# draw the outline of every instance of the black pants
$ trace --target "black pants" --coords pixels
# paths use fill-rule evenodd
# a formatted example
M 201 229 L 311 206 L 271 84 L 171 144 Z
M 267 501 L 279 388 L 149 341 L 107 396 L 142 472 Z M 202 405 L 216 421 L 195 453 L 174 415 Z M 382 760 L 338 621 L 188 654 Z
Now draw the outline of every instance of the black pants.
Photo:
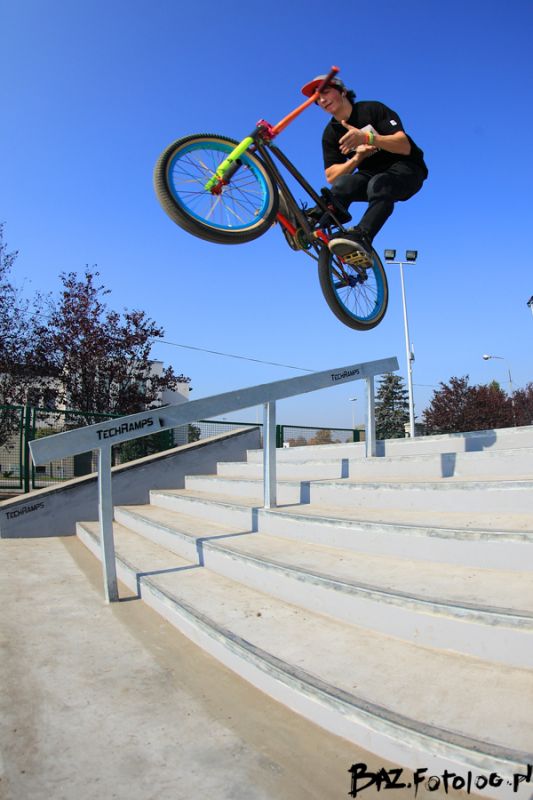
M 420 190 L 425 179 L 425 171 L 415 164 L 404 162 L 396 162 L 385 172 L 377 174 L 371 174 L 360 170 L 354 174 L 344 175 L 336 179 L 332 185 L 332 193 L 347 209 L 352 201 L 367 201 L 369 205 L 358 225 L 365 230 L 371 240 L 375 237 L 393 211 L 395 202 L 407 200 Z

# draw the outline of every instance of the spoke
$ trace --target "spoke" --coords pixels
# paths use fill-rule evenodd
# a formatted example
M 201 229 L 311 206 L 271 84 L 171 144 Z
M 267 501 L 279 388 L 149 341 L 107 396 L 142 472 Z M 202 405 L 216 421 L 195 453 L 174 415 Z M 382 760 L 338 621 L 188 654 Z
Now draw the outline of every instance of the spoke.
M 200 165 L 208 172 L 211 172 L 211 176 L 216 174 L 216 170 L 214 171 L 212 170 L 200 160 L 199 161 Z
M 230 145 L 220 148 L 206 141 L 205 145 L 177 155 L 173 163 L 171 174 L 172 184 L 175 197 L 199 219 L 208 223 L 230 228 L 254 224 L 266 202 L 265 189 L 256 167 L 245 162 L 224 188 L 221 194 L 215 196 L 204 189 L 206 181 L 215 175 L 219 166 L 227 157 L 232 148 Z
M 244 224 L 244 220 L 236 213 L 236 211 L 226 204 L 224 206 L 226 210 L 227 211 L 234 215 L 239 221 L 240 222 Z
M 207 215 L 206 215 L 205 219 L 209 219 L 219 203 L 221 199 L 221 195 L 217 195 L 215 202 L 212 204 L 211 209 Z
M 330 267 L 332 281 L 332 285 L 340 301 L 350 314 L 361 319 L 368 319 L 374 312 L 378 304 L 379 292 L 376 277 L 372 269 L 367 272 L 367 278 L 365 282 L 359 282 L 352 286 L 347 285 L 346 281 L 336 280 L 339 276 L 335 268 L 335 264 L 332 260 Z M 355 271 L 345 268 L 353 273 Z

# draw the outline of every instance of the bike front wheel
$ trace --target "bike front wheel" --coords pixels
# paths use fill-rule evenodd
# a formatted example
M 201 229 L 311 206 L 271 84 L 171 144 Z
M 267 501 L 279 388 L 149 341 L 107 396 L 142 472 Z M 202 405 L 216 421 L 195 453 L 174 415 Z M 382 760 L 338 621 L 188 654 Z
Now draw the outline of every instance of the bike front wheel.
M 277 213 L 279 200 L 277 187 L 265 164 L 255 155 L 247 151 L 239 159 L 239 168 L 217 195 L 205 189 L 205 185 L 238 143 L 234 139 L 212 134 L 197 134 L 177 140 L 162 153 L 154 169 L 154 186 L 156 194 L 163 208 L 173 221 L 190 233 L 205 240 L 226 244 L 247 242 L 261 236 L 273 223 Z
M 377 326 L 382 320 L 386 312 L 388 303 L 388 284 L 384 268 L 377 253 L 373 250 L 373 264 L 367 270 L 358 270 L 344 262 L 330 252 L 327 247 L 322 247 L 319 255 L 318 270 L 321 289 L 328 305 L 337 318 L 350 328 L 358 330 L 369 330 Z

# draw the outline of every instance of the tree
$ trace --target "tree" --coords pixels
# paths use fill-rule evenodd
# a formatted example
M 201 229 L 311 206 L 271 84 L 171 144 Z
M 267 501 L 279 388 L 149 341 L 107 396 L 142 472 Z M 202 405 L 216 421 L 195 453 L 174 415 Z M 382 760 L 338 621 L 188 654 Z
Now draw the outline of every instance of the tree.
M 513 410 L 511 400 L 496 382 L 486 385 L 470 386 L 468 374 L 462 378 L 452 377 L 448 385 L 441 382 L 440 389 L 435 391 L 429 406 L 422 414 L 429 434 L 483 430 L 513 425 Z
M 332 433 L 330 429 L 321 429 L 317 430 L 314 437 L 310 438 L 308 444 L 311 445 L 315 445 L 332 444 Z
M 405 437 L 405 425 L 409 418 L 409 411 L 408 394 L 401 376 L 388 373 L 381 378 L 376 395 L 376 409 L 375 413 L 376 423 L 376 437 L 380 439 L 401 438 Z
M 4 236 L 4 225 L 0 223 L 0 406 L 21 405 L 32 400 L 31 395 L 42 381 L 42 373 L 35 355 L 35 337 L 34 333 L 36 318 L 40 311 L 38 301 L 32 304 L 24 299 L 12 280 L 12 272 L 18 253 L 14 251 L 9 252 Z M 6 442 L 13 431 L 17 430 L 20 423 L 20 412 L 9 408 L 2 408 L 0 412 L 0 443 Z
M 0 404 L 4 405 L 24 402 L 24 394 L 21 383 L 24 378 L 31 338 L 28 321 L 28 303 L 23 301 L 18 291 L 12 282 L 11 273 L 18 254 L 17 250 L 9 252 L 4 237 L 4 225 L 0 223 Z
M 199 441 L 201 438 L 201 429 L 197 426 L 193 424 L 188 424 L 188 443 L 193 443 Z
M 188 383 L 191 378 L 175 374 L 171 367 L 166 368 L 161 375 L 152 374 L 150 356 L 153 340 L 162 337 L 165 333 L 142 310 L 125 311 L 122 315 L 107 308 L 105 299 L 111 291 L 96 282 L 99 273 L 87 269 L 80 279 L 75 272 L 61 273 L 62 291 L 58 301 L 49 300 L 48 321 L 38 328 L 38 354 L 46 369 L 49 389 L 55 393 L 56 404 L 90 413 L 106 413 L 129 414 L 159 405 L 160 392 L 165 389 L 175 390 L 179 383 Z
M 533 383 L 529 383 L 523 389 L 515 390 L 512 396 L 515 420 L 515 424 L 519 426 L 526 425 L 533 425 Z

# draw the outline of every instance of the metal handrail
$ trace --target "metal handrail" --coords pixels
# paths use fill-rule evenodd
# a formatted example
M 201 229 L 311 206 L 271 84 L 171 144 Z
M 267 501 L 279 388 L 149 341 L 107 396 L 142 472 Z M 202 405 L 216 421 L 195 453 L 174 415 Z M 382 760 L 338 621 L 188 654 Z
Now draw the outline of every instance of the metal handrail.
M 99 517 L 106 601 L 111 602 L 119 599 L 117 582 L 113 530 L 113 516 L 111 470 L 111 450 L 113 445 L 214 416 L 260 405 L 264 405 L 264 442 L 263 465 L 264 507 L 269 508 L 276 506 L 276 401 L 325 388 L 363 379 L 367 382 L 367 423 L 366 456 L 374 456 L 376 452 L 374 401 L 374 376 L 398 370 L 398 359 L 393 357 L 323 371 L 237 390 L 192 401 L 104 421 L 86 427 L 60 433 L 30 442 L 31 455 L 36 466 L 58 459 L 93 450 L 99 450 L 98 474 Z

